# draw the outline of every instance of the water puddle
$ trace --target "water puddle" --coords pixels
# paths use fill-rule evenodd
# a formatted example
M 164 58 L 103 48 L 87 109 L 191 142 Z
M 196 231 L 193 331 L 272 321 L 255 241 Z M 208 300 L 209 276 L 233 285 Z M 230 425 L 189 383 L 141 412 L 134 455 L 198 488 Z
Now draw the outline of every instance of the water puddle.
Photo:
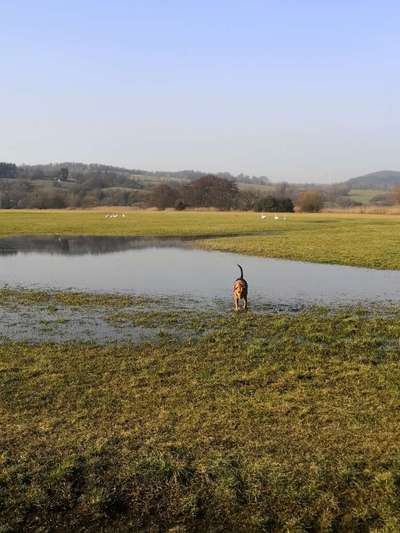
M 370 269 L 261 258 L 237 254 L 196 249 L 189 239 L 173 239 L 118 237 L 24 237 L 0 239 L 0 286 L 104 292 L 119 292 L 157 296 L 193 298 L 197 300 L 230 302 L 232 281 L 238 276 L 237 262 L 242 264 L 249 283 L 249 300 L 257 305 L 298 306 L 313 304 L 331 305 L 336 304 L 400 302 L 400 271 L 383 271 Z
M 88 312 L 66 308 L 60 308 L 55 312 L 38 305 L 30 306 L 20 305 L 11 310 L 2 308 L 0 312 L 0 342 L 7 342 L 14 341 L 35 343 L 40 342 L 92 342 L 99 344 L 110 342 L 141 342 L 149 340 L 156 341 L 160 332 L 153 328 L 126 326 L 122 329 L 114 326 L 105 318 L 103 310 L 92 309 Z

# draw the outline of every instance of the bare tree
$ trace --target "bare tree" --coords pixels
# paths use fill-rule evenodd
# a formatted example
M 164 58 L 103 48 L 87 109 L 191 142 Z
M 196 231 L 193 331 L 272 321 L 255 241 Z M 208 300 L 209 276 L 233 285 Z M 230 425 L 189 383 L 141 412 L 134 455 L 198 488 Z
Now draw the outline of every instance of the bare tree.
M 394 201 L 396 204 L 400 204 L 400 186 L 397 186 L 392 189 L 392 194 Z
M 60 170 L 60 175 L 59 179 L 62 181 L 67 181 L 69 176 L 69 169 L 66 167 L 62 167 Z
M 309 190 L 303 192 L 299 194 L 296 200 L 296 206 L 300 208 L 301 211 L 306 212 L 319 212 L 322 208 L 324 204 L 323 196 L 319 190 Z
M 186 188 L 186 194 L 188 194 L 187 203 L 190 205 L 200 207 L 214 207 L 220 209 L 230 209 L 235 206 L 235 205 L 239 192 L 237 185 L 233 181 L 210 174 L 202 177 L 194 181 L 191 186 Z
M 168 207 L 173 207 L 179 198 L 179 192 L 177 189 L 166 184 L 159 184 L 154 187 L 151 193 L 150 200 L 151 205 L 159 208 L 160 209 L 164 209 Z

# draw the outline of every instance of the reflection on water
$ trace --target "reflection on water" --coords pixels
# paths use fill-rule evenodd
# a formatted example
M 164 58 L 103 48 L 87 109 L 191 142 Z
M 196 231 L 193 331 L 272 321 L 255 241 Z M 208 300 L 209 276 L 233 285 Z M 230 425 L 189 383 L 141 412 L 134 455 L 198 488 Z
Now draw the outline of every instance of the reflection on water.
M 161 247 L 174 245 L 182 247 L 189 239 L 163 238 L 114 237 L 106 236 L 73 236 L 69 237 L 61 236 L 19 236 L 0 239 L 0 255 L 10 255 L 18 253 L 30 253 L 67 254 L 79 255 L 90 254 L 102 254 L 116 252 L 133 249 L 141 249 L 150 247 Z
M 400 301 L 400 271 L 387 271 L 259 258 L 230 253 L 212 252 L 192 248 L 190 241 L 177 239 L 144 239 L 128 237 L 17 237 L 0 240 L 0 285 L 46 288 L 89 290 L 107 292 L 116 291 L 155 295 L 230 300 L 232 282 L 238 275 L 237 263 L 243 264 L 249 284 L 250 302 L 254 301 L 288 305 L 315 303 L 331 304 L 340 303 Z

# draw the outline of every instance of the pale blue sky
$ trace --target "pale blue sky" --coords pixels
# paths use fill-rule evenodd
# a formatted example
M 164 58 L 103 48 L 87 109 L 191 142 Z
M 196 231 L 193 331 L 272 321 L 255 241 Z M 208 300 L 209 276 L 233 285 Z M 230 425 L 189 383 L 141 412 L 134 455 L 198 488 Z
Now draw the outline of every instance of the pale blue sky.
M 0 0 L 0 160 L 31 163 L 55 161 L 97 162 L 147 169 L 195 169 L 264 175 L 277 179 L 314 179 L 328 182 L 380 169 L 400 169 L 400 3 L 396 1 L 340 0 L 155 1 L 101 0 Z

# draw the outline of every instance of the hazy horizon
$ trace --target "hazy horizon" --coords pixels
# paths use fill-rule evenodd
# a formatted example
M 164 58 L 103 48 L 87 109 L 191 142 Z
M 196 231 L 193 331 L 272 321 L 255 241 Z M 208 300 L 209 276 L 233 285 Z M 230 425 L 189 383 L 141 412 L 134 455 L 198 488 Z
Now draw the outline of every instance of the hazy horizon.
M 230 1 L 193 3 L 181 0 L 136 2 L 114 1 L 61 2 L 16 0 L 2 3 L 0 13 L 2 22 L 0 67 L 3 81 L 0 85 L 0 160 L 30 164 L 68 161 L 89 162 L 149 170 L 195 170 L 266 176 L 275 181 L 331 183 L 385 169 L 400 169 L 400 152 L 398 148 L 398 126 L 400 122 L 400 104 L 398 95 L 400 44 L 399 33 L 400 5 L 393 1 L 356 0 L 350 3 L 340 0 L 329 5 L 315 1 Z

